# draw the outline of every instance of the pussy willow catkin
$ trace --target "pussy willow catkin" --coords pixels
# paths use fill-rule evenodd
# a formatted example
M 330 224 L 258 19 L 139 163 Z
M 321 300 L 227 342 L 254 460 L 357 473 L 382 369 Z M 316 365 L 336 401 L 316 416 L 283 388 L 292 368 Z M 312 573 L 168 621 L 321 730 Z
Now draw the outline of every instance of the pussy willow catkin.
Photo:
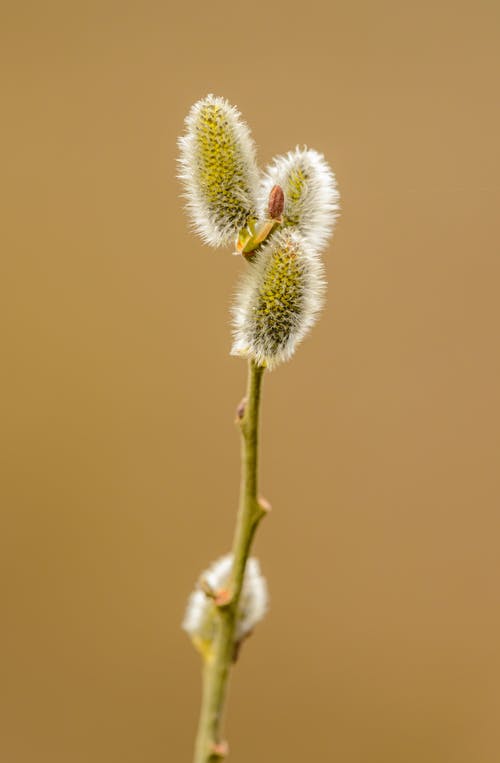
M 242 279 L 233 307 L 234 325 L 234 341 L 231 353 L 253 358 L 258 364 L 271 369 L 291 358 L 297 346 L 313 325 L 322 306 L 325 288 L 322 263 L 318 255 L 308 248 L 306 240 L 295 230 L 288 228 L 274 235 L 247 270 Z
M 256 165 L 254 144 L 248 128 L 237 110 L 222 98 L 210 95 L 194 105 L 186 119 L 186 133 L 179 139 L 180 157 L 180 169 L 179 176 L 185 187 L 186 206 L 194 228 L 210 246 L 223 246 L 232 243 L 239 231 L 255 218 L 258 194 L 258 170 Z

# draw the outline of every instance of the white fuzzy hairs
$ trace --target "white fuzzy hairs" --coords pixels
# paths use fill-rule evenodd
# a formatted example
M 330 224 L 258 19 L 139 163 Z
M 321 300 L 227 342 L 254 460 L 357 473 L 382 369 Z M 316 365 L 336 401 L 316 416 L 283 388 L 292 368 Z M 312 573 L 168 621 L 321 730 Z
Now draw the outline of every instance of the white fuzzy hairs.
M 257 558 L 251 557 L 246 564 L 244 580 L 236 618 L 235 641 L 239 642 L 252 631 L 255 626 L 265 615 L 268 605 L 268 594 L 266 581 L 261 573 Z M 192 593 L 189 599 L 182 627 L 199 647 L 212 642 L 215 625 L 214 613 L 215 605 L 213 601 L 199 585 Z M 231 570 L 233 558 L 232 554 L 227 554 L 214 561 L 210 566 L 201 576 L 201 580 L 214 592 L 220 591 L 228 582 Z

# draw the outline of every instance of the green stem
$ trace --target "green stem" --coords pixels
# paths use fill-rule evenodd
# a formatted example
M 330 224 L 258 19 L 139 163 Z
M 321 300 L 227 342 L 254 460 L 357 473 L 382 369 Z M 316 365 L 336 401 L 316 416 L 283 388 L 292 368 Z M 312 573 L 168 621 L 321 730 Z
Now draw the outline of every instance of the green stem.
M 205 661 L 203 676 L 203 691 L 201 711 L 195 749 L 194 763 L 215 763 L 225 756 L 220 734 L 221 723 L 230 669 L 234 656 L 235 648 L 234 637 L 237 611 L 243 583 L 245 570 L 255 532 L 261 518 L 267 512 L 259 505 L 257 492 L 258 438 L 258 423 L 261 383 L 264 370 L 251 360 L 249 364 L 248 384 L 244 413 L 240 420 L 241 434 L 241 453 L 242 463 L 239 507 L 233 545 L 233 565 L 228 589 L 229 597 L 228 602 L 218 608 L 218 622 L 213 648 Z

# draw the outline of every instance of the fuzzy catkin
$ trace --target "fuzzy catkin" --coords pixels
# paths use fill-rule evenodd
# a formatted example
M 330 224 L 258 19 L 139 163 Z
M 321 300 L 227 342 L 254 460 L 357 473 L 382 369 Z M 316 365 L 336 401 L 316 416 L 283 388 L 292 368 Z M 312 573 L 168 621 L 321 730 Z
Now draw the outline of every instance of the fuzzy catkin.
M 297 346 L 313 325 L 323 304 L 325 285 L 322 263 L 317 255 L 309 250 L 306 242 L 298 232 L 290 228 L 277 233 L 255 257 L 240 284 L 233 309 L 234 340 L 231 354 L 253 358 L 258 364 L 272 369 L 291 358 Z
M 339 206 L 339 196 L 334 175 L 323 155 L 312 149 L 298 147 L 284 156 L 277 156 L 266 170 L 261 186 L 259 200 L 259 212 L 263 215 L 271 189 L 277 184 L 284 190 L 285 204 L 283 215 L 283 224 L 287 227 L 292 227 L 299 232 L 310 249 L 319 252 L 324 249 L 332 232 Z
M 268 605 L 268 594 L 266 581 L 261 572 L 259 562 L 255 557 L 250 557 L 247 562 L 242 591 L 237 612 L 235 628 L 235 643 L 239 642 L 252 631 L 255 626 L 265 615 Z M 215 631 L 215 604 L 201 588 L 196 588 L 190 596 L 182 626 L 198 647 L 203 649 L 211 644 Z M 215 593 L 226 585 L 230 575 L 233 559 L 233 554 L 227 554 L 217 559 L 202 575 L 202 579 Z
M 193 105 L 185 121 L 187 131 L 179 140 L 179 177 L 183 183 L 187 210 L 194 228 L 207 244 L 218 247 L 231 244 L 240 230 L 256 217 L 258 190 L 258 172 L 255 156 L 255 147 L 248 128 L 241 118 L 240 112 L 223 98 L 210 95 Z

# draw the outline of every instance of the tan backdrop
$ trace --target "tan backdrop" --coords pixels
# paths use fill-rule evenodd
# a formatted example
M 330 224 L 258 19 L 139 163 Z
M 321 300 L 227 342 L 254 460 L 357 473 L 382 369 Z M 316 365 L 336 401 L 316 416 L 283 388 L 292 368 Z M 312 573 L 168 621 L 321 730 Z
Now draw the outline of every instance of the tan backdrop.
M 228 305 L 242 263 L 228 252 L 208 250 L 188 230 L 175 177 L 176 140 L 189 105 L 208 92 L 224 95 L 240 108 L 252 127 L 262 162 L 301 143 L 323 150 L 338 175 L 343 212 L 327 257 L 329 299 L 323 318 L 292 363 L 264 379 L 261 486 L 274 508 L 258 536 L 257 551 L 271 587 L 271 614 L 245 648 L 233 679 L 226 729 L 235 763 L 315 761 L 362 763 L 494 763 L 500 760 L 499 707 L 499 303 L 499 6 L 492 2 L 324 2 L 188 3 L 49 0 L 6 6 L 0 29 L 2 120 L 1 312 L 2 340 L 0 762 L 5 763 L 160 763 L 189 760 L 199 703 L 199 663 L 179 625 L 187 595 L 203 566 L 229 547 L 238 487 L 238 441 L 232 415 L 244 388 L 245 364 L 231 357 Z

